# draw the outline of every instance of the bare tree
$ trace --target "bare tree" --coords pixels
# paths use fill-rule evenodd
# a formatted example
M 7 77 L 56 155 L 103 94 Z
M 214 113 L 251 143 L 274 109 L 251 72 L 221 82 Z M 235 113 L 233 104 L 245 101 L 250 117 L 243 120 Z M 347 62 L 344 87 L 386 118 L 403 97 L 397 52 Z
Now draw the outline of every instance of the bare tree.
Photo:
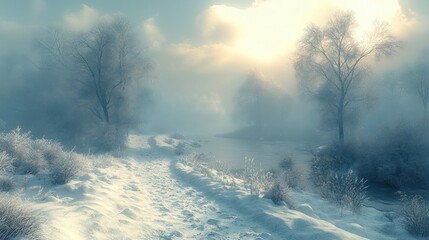
M 151 97 L 145 76 L 151 70 L 149 60 L 143 56 L 138 45 L 137 36 L 128 22 L 122 16 L 98 21 L 90 30 L 79 32 L 65 31 L 51 28 L 44 37 L 36 43 L 42 53 L 41 66 L 45 71 L 55 74 L 55 84 L 61 83 L 55 88 L 48 86 L 52 89 L 59 89 L 62 93 L 60 99 L 64 102 L 62 110 L 67 113 L 67 117 L 64 121 L 72 123 L 74 130 L 78 126 L 83 130 L 76 135 L 79 139 L 84 135 L 88 145 L 95 146 L 101 149 L 114 149 L 117 145 L 122 144 L 127 132 L 132 128 L 139 126 L 143 110 L 143 105 L 150 104 Z M 105 144 L 98 139 L 105 139 Z
M 108 22 L 102 22 L 93 27 L 90 31 L 79 36 L 74 42 L 72 46 L 71 53 L 75 60 L 78 72 L 77 79 L 82 85 L 83 93 L 92 103 L 88 107 L 93 114 L 103 122 L 108 123 L 111 121 L 111 108 L 115 106 L 118 107 L 123 99 L 123 91 L 131 80 L 134 71 L 137 66 L 136 61 L 138 54 L 129 25 L 123 18 L 117 18 Z M 143 61 L 139 67 L 144 67 Z
M 312 93 L 319 95 L 321 102 L 327 106 L 334 114 L 338 129 L 338 137 L 341 145 L 344 141 L 344 119 L 345 113 L 352 102 L 356 101 L 359 97 L 356 91 L 367 68 L 363 61 L 371 56 L 381 57 L 391 55 L 400 44 L 389 32 L 386 24 L 380 24 L 376 25 L 373 33 L 369 34 L 365 41 L 361 41 L 355 38 L 354 34 L 356 23 L 354 16 L 351 12 L 337 12 L 324 27 L 313 25 L 308 26 L 298 46 L 298 50 L 296 54 L 295 69 L 298 77 L 306 88 Z

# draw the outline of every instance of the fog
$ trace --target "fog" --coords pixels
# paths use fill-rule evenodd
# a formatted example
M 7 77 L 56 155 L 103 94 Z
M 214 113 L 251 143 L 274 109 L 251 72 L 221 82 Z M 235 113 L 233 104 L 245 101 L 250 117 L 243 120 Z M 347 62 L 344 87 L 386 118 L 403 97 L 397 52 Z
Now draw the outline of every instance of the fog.
M 390 58 L 368 58 L 365 63 L 369 71 L 362 80 L 361 91 L 363 97 L 354 105 L 345 118 L 345 135 L 357 137 L 373 133 L 384 127 L 405 122 L 416 125 L 423 117 L 423 107 L 417 93 L 407 84 L 410 69 L 421 63 L 428 63 L 422 52 L 427 51 L 429 5 L 420 1 L 352 1 L 348 3 L 333 0 L 323 4 L 316 1 L 308 1 L 304 4 L 292 3 L 277 0 L 257 1 L 202 1 L 180 5 L 173 3 L 143 1 L 131 4 L 97 1 L 89 3 L 68 2 L 62 5 L 48 1 L 33 1 L 16 5 L 11 1 L 2 1 L 0 23 L 0 103 L 0 114 L 3 130 L 13 129 L 19 126 L 37 136 L 53 138 L 76 145 L 98 120 L 88 109 L 88 99 L 77 81 L 82 78 L 74 62 L 63 63 L 45 51 L 39 44 L 47 39 L 54 29 L 68 35 L 60 40 L 64 46 L 68 41 L 90 31 L 101 22 L 120 16 L 128 21 L 135 37 L 136 48 L 144 61 L 137 62 L 140 73 L 131 72 L 134 83 L 122 96 L 126 101 L 118 116 L 129 117 L 127 131 L 145 133 L 179 133 L 197 135 L 224 135 L 232 137 L 305 141 L 336 139 L 335 121 L 331 119 L 315 97 L 307 94 L 295 72 L 294 65 L 298 42 L 307 26 L 312 23 L 323 26 L 331 15 L 339 10 L 350 10 L 355 14 L 358 39 L 372 29 L 374 21 L 385 21 L 390 25 L 392 34 L 403 43 Z

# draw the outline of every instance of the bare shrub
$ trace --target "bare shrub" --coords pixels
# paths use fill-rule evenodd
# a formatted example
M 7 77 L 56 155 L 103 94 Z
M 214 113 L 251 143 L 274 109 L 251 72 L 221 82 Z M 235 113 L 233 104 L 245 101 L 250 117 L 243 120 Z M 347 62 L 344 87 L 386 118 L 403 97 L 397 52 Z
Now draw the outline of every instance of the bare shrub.
M 13 166 L 12 167 L 13 159 L 5 151 L 1 151 L 0 154 L 0 175 L 10 171 L 12 170 Z
M 284 204 L 293 210 L 294 206 L 294 205 L 291 200 L 291 194 L 290 190 L 288 186 L 277 181 L 265 195 L 265 197 L 270 199 L 272 200 L 274 204 L 279 205 Z
M 338 174 L 328 176 L 326 181 L 318 188 L 323 198 L 324 198 L 332 202 L 339 207 L 342 217 L 344 209 L 348 209 L 354 213 L 359 213 L 363 204 L 363 202 L 367 199 L 366 190 L 367 189 L 366 180 L 362 179 L 359 179 L 354 175 L 352 170 L 348 170 L 347 174 L 338 175 Z
M 312 151 L 313 156 L 310 168 L 310 179 L 314 186 L 319 187 L 325 184 L 330 176 L 340 173 L 347 172 L 356 161 L 357 159 L 356 147 L 352 144 L 348 143 L 341 146 L 338 144 L 332 144 L 328 146 L 319 147 L 316 151 Z
M 254 158 L 245 157 L 245 163 L 243 175 L 243 180 L 245 181 L 245 185 L 249 190 L 252 195 L 260 196 L 267 192 L 273 185 L 274 180 L 272 172 L 262 170 L 261 167 L 257 167 L 254 161 Z
M 36 174 L 46 169 L 47 164 L 44 160 L 40 152 L 30 147 L 26 147 L 22 146 L 17 148 L 15 154 L 14 159 L 15 157 L 14 166 L 17 172 L 25 174 Z
M 33 146 L 40 153 L 48 163 L 49 175 L 52 183 L 57 185 L 58 184 L 64 184 L 68 182 L 81 171 L 84 167 L 84 163 L 80 159 L 73 151 L 65 152 L 62 146 L 57 142 L 51 140 L 43 139 L 34 140 Z
M 206 163 L 204 160 L 206 159 L 206 155 L 204 153 L 192 152 L 191 153 L 183 154 L 180 156 L 179 161 L 190 167 L 194 168 L 196 170 L 201 170 L 203 164 L 207 164 Z
M 230 175 L 230 170 L 228 166 L 225 161 L 217 159 L 215 159 L 214 162 L 214 169 L 218 171 L 221 175 Z M 213 158 L 215 157 L 210 156 Z
M 279 164 L 279 165 L 281 172 L 281 178 L 283 179 L 287 186 L 294 188 L 298 186 L 301 180 L 301 175 L 299 171 L 295 168 L 295 165 L 291 157 L 285 157 Z
M 328 181 L 328 177 L 338 171 L 339 165 L 336 159 L 329 156 L 329 154 L 325 153 L 325 149 L 322 149 L 317 152 L 313 153 L 313 156 L 310 168 L 310 179 L 313 184 L 317 187 L 321 187 L 322 186 Z
M 42 155 L 42 156 L 46 161 L 50 163 L 51 162 L 55 159 L 59 158 L 63 158 L 64 152 L 62 145 L 58 142 L 52 140 L 46 139 L 42 138 L 44 139 L 38 139 L 34 140 L 33 144 L 33 148 L 39 150 Z
M 429 237 L 429 207 L 421 196 L 417 195 L 410 196 L 403 194 L 401 197 L 402 204 L 401 213 L 404 219 L 404 224 L 407 231 L 412 234 L 418 236 L 425 237 Z
M 34 213 L 28 206 L 17 199 L 16 198 L 0 194 L 0 239 L 41 239 L 40 234 L 40 223 L 38 217 Z
M 10 156 L 14 159 L 13 164 L 15 171 L 25 174 L 36 174 L 43 170 L 45 170 L 46 164 L 40 152 L 33 148 L 32 143 L 30 136 L 30 132 L 22 133 L 19 127 L 14 130 L 6 134 L 2 134 L 0 137 L 0 150 L 4 151 Z
M 29 132 L 23 134 L 18 127 L 17 129 L 9 133 L 0 135 L 0 162 L 0 166 L 5 165 L 5 169 L 9 169 L 8 164 L 12 162 L 16 172 L 26 174 L 36 174 L 40 173 L 47 174 L 50 176 L 52 183 L 57 184 L 62 184 L 66 183 L 86 166 L 73 151 L 65 152 L 61 144 L 53 140 L 41 139 L 31 140 Z
M 68 182 L 85 169 L 85 165 L 78 155 L 71 151 L 70 152 L 64 153 L 61 158 L 57 158 L 53 159 L 50 165 L 50 178 L 52 183 L 58 185 L 64 184 Z

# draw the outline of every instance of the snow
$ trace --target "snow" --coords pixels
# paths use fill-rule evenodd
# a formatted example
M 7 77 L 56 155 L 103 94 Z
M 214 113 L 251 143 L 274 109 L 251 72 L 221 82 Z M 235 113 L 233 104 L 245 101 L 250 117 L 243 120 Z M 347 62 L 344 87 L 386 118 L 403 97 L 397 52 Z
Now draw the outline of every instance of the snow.
M 192 141 L 181 139 L 173 139 L 166 135 L 146 136 L 130 135 L 128 148 L 120 158 L 107 155 L 97 156 L 82 156 L 92 163 L 88 172 L 61 186 L 52 186 L 43 178 L 31 176 L 15 176 L 18 188 L 14 193 L 34 205 L 39 215 L 43 220 L 43 233 L 46 239 L 301 239 L 414 239 L 402 228 L 400 219 L 395 212 L 382 212 L 370 207 L 364 207 L 361 214 L 346 213 L 341 217 L 337 208 L 319 197 L 315 194 L 299 190 L 293 190 L 292 199 L 296 206 L 295 210 L 273 204 L 271 200 L 250 195 L 246 189 L 242 180 L 203 165 L 195 166 L 182 161 L 175 155 L 175 148 L 181 143 L 190 148 Z

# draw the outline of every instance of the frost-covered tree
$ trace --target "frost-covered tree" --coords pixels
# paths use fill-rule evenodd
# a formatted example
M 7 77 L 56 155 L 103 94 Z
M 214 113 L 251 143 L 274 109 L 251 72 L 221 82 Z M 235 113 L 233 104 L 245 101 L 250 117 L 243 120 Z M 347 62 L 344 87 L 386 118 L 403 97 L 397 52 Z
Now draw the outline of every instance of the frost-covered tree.
M 305 31 L 304 35 L 299 42 L 296 55 L 295 68 L 298 78 L 303 82 L 306 89 L 315 94 L 319 97 L 319 101 L 323 104 L 333 113 L 337 124 L 338 132 L 338 138 L 341 145 L 344 141 L 344 118 L 346 110 L 350 107 L 351 103 L 359 98 L 356 92 L 360 83 L 364 73 L 368 67 L 364 63 L 365 60 L 372 56 L 378 57 L 392 54 L 399 45 L 399 43 L 389 32 L 386 24 L 382 24 L 376 25 L 374 30 L 366 39 L 362 41 L 355 36 L 356 24 L 354 16 L 351 12 L 337 12 L 328 22 L 325 26 L 309 25 Z
M 88 30 L 78 32 L 59 30 L 50 30 L 43 40 L 39 41 L 40 49 L 44 50 L 44 65 L 51 66 L 49 71 L 61 73 L 55 75 L 55 82 L 68 82 L 58 86 L 60 92 L 64 92 L 64 98 L 68 97 L 71 103 L 63 105 L 65 109 L 72 109 L 80 113 L 77 118 L 73 116 L 65 121 L 76 123 L 72 127 L 81 126 L 83 134 L 78 137 L 84 137 L 90 141 L 105 141 L 108 146 L 101 146 L 107 149 L 121 143 L 130 128 L 138 127 L 141 114 L 150 101 L 151 97 L 147 87 L 146 75 L 150 70 L 150 64 L 142 53 L 137 40 L 137 35 L 130 24 L 122 17 L 105 18 L 97 22 Z
M 133 79 L 135 71 L 137 67 L 144 67 L 144 64 L 139 57 L 135 42 L 135 37 L 130 30 L 129 24 L 122 18 L 115 18 L 114 20 L 100 23 L 95 26 L 89 31 L 80 35 L 74 42 L 72 49 L 72 54 L 75 60 L 78 72 L 76 79 L 83 85 L 82 94 L 90 101 L 88 107 L 94 115 L 102 121 L 108 123 L 111 121 L 111 112 L 113 107 L 120 108 L 124 103 L 124 91 Z

